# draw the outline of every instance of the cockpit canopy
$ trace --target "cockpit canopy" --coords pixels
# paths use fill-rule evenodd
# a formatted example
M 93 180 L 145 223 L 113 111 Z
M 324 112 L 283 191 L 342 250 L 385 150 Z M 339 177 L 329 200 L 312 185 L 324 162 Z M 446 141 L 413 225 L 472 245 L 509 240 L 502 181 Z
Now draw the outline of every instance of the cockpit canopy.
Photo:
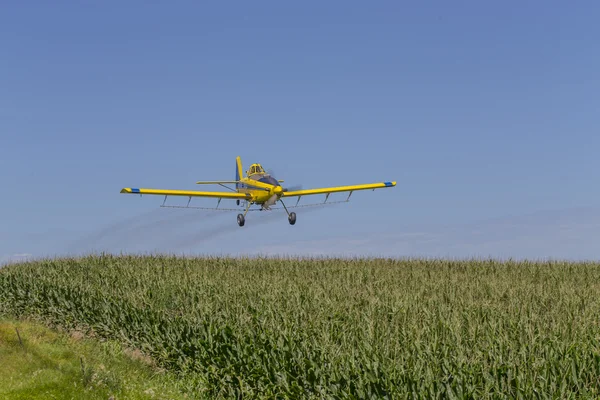
M 268 175 L 260 164 L 252 164 L 248 170 L 247 175 L 249 178 L 260 182 L 269 184 L 275 186 L 280 186 L 279 181 L 269 174 Z
M 249 169 L 247 173 L 248 176 L 255 174 L 264 174 L 265 172 L 263 168 L 260 164 L 252 164 Z

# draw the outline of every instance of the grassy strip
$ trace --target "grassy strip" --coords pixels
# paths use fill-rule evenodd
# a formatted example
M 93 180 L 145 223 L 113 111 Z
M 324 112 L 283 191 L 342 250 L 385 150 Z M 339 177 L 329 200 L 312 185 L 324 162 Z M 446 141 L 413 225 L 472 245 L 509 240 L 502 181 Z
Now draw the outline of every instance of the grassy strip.
M 117 343 L 87 339 L 54 331 L 38 323 L 3 319 L 0 324 L 0 399 L 56 399 L 178 399 L 185 398 L 178 392 L 174 379 L 167 374 L 162 374 L 133 352 L 127 352 Z

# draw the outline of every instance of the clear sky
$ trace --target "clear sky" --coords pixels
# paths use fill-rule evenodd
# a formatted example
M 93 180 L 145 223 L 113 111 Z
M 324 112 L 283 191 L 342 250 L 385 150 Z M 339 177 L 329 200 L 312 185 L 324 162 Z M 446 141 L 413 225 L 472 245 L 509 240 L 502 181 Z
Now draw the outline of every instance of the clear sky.
M 600 233 L 600 224 L 578 231 L 578 222 L 597 221 L 599 190 L 600 64 L 600 2 L 433 2 L 359 1 L 159 2 L 111 1 L 95 3 L 40 2 L 5 2 L 0 13 L 0 175 L 2 183 L 0 217 L 0 260 L 20 254 L 46 255 L 106 248 L 112 251 L 242 252 L 270 250 L 308 252 L 316 249 L 357 250 L 352 241 L 369 239 L 364 253 L 408 254 L 509 255 L 513 247 L 490 244 L 504 225 L 483 222 L 542 213 L 544 218 L 522 218 L 539 243 L 530 256 L 600 257 L 589 236 Z M 248 215 L 246 226 L 239 229 L 233 212 L 214 217 L 208 213 L 158 209 L 163 198 L 119 194 L 121 187 L 196 189 L 195 180 L 234 179 L 234 158 L 240 155 L 245 167 L 257 161 L 291 185 L 302 184 L 304 188 L 397 180 L 396 188 L 354 193 L 351 203 L 313 211 L 298 210 L 298 224 L 289 227 L 285 216 Z M 461 227 L 462 252 L 451 252 L 456 235 L 430 246 L 412 247 L 403 234 L 432 235 L 449 226 Z M 545 241 L 536 235 L 548 234 L 548 223 L 560 215 L 572 235 L 585 235 L 588 244 L 556 250 L 563 237 Z M 482 226 L 483 242 L 473 241 L 471 226 Z M 502 233 L 513 238 L 524 231 Z

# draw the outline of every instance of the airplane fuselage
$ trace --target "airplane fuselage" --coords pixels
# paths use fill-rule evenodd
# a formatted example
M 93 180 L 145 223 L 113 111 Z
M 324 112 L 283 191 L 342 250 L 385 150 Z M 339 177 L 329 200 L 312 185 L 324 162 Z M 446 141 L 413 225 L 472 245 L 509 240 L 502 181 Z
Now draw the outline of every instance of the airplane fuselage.
M 253 203 L 269 206 L 272 205 L 280 198 L 284 191 L 279 182 L 271 176 L 266 174 L 256 174 L 249 177 L 242 178 L 237 186 L 237 191 L 241 193 L 245 193 L 250 195 Z

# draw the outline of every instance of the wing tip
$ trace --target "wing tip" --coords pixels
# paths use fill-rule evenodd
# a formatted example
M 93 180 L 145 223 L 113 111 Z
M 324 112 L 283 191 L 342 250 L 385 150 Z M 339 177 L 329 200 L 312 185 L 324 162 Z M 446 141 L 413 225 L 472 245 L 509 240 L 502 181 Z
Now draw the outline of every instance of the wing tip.
M 119 192 L 122 193 L 140 193 L 140 189 L 136 188 L 124 188 Z
M 396 186 L 396 181 L 388 181 L 384 182 L 385 187 L 391 187 Z

